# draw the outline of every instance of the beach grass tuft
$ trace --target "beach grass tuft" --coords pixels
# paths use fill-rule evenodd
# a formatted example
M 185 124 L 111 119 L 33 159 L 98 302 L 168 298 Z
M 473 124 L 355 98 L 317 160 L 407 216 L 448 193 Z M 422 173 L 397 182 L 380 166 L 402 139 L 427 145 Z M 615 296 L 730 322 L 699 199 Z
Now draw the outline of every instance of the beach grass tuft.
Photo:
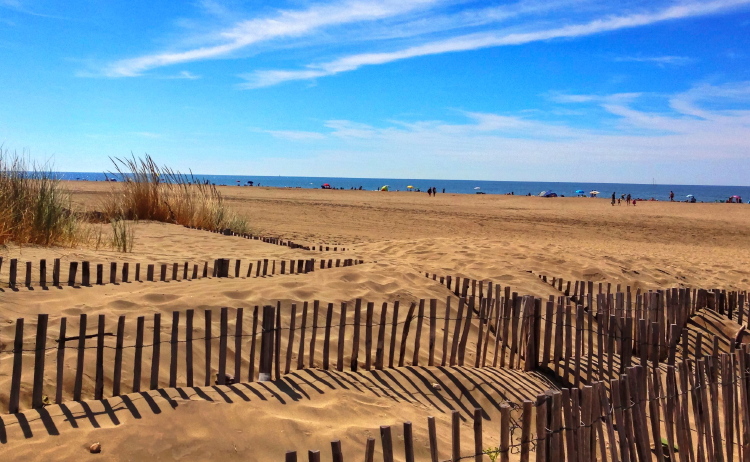
M 111 224 L 113 233 L 112 240 L 112 246 L 116 251 L 125 253 L 132 252 L 135 240 L 135 224 L 134 222 L 118 218 L 111 220 Z
M 215 185 L 199 181 L 192 174 L 186 175 L 167 167 L 159 167 L 151 157 L 147 155 L 143 158 L 111 158 L 115 168 L 113 174 L 119 183 L 104 202 L 104 215 L 110 219 L 143 220 L 152 220 L 217 231 L 228 229 L 238 233 L 250 232 L 247 220 L 230 209 L 225 203 L 221 194 Z
M 88 240 L 90 231 L 72 210 L 70 194 L 65 190 L 60 181 L 47 166 L 40 166 L 27 160 L 25 156 L 20 156 L 16 153 L 0 147 L 0 246 L 12 242 L 21 245 L 29 244 L 49 246 L 53 245 L 74 246 L 79 243 Z

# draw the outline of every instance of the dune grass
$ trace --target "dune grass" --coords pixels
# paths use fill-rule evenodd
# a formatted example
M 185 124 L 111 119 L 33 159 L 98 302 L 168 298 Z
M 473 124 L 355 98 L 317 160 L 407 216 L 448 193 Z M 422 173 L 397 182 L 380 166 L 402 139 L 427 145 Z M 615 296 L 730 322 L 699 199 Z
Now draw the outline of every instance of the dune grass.
M 125 253 L 132 252 L 135 240 L 135 223 L 131 221 L 127 221 L 122 219 L 112 219 L 111 224 L 113 233 L 111 242 L 112 246 L 116 251 Z
M 104 202 L 104 215 L 111 220 L 121 219 L 134 220 L 152 220 L 177 224 L 211 230 L 223 230 L 228 229 L 240 233 L 250 232 L 247 220 L 228 208 L 216 186 L 199 182 L 192 174 L 186 175 L 166 167 L 159 167 L 151 157 L 146 154 L 145 158 L 111 158 L 116 170 L 113 174 L 120 182 Z
M 87 240 L 90 232 L 79 217 L 72 211 L 70 195 L 49 168 L 32 163 L 25 158 L 0 147 L 0 245 L 6 245 L 11 242 L 21 245 L 29 244 L 49 246 L 53 245 L 72 246 Z

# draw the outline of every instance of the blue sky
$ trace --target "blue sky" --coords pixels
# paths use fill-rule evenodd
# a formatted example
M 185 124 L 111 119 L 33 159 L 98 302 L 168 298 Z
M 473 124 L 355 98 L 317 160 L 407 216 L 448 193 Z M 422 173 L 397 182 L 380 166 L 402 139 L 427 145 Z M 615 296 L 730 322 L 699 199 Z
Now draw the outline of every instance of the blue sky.
M 625 182 L 748 185 L 750 162 L 750 0 L 662 1 L 523 0 L 512 2 L 432 0 L 235 1 L 211 0 L 184 2 L 89 0 L 0 0 L 0 142 L 6 150 L 25 152 L 64 171 L 109 171 L 109 157 L 147 154 L 174 168 L 209 174 L 332 176 L 499 180 Z

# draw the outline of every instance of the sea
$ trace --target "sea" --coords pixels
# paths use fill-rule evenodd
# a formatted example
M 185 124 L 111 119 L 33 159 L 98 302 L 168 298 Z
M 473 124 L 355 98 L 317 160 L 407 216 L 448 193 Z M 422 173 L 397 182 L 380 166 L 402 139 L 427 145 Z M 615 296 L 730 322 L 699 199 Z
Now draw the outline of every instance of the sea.
M 425 192 L 433 186 L 440 193 L 473 194 L 481 193 L 492 194 L 538 195 L 544 191 L 551 191 L 560 196 L 568 197 L 582 195 L 576 191 L 583 191 L 583 195 L 590 196 L 592 191 L 599 191 L 598 197 L 610 199 L 613 192 L 618 197 L 625 193 L 640 200 L 669 200 L 670 192 L 674 192 L 674 201 L 688 201 L 692 195 L 699 202 L 726 202 L 731 196 L 739 196 L 745 202 L 750 203 L 750 186 L 675 185 L 663 184 L 599 183 L 573 182 L 533 182 L 423 179 L 361 178 L 267 176 L 214 175 L 193 174 L 198 181 L 221 185 L 248 187 L 252 185 L 257 186 L 287 188 L 320 189 L 325 183 L 336 189 L 345 189 L 380 190 L 386 185 L 390 191 L 418 191 Z M 66 180 L 102 181 L 113 178 L 112 174 L 81 172 L 57 172 L 60 178 Z

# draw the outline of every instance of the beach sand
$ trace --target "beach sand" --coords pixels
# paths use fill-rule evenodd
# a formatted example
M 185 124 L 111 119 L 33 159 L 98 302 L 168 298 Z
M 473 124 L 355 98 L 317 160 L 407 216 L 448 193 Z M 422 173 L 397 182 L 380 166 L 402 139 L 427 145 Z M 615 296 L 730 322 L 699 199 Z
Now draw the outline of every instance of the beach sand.
M 136 223 L 134 252 L 122 255 L 109 249 L 3 248 L 2 257 L 38 262 L 39 258 L 105 263 L 112 261 L 167 263 L 232 258 L 248 262 L 260 259 L 351 258 L 364 260 L 362 265 L 328 269 L 304 275 L 150 283 L 129 282 L 92 288 L 6 291 L 0 294 L 0 351 L 12 349 L 12 319 L 27 317 L 28 344 L 33 344 L 34 315 L 50 314 L 49 339 L 56 338 L 59 317 L 89 315 L 91 332 L 96 332 L 94 317 L 103 313 L 113 325 L 118 315 L 147 316 L 162 312 L 162 334 L 168 336 L 167 322 L 173 311 L 252 307 L 280 301 L 284 307 L 305 301 L 352 305 L 357 298 L 376 304 L 399 302 L 403 308 L 422 299 L 437 298 L 441 310 L 450 291 L 424 276 L 426 272 L 494 281 L 517 292 L 545 297 L 556 293 L 538 275 L 605 282 L 642 289 L 676 287 L 747 289 L 750 272 L 750 210 L 746 205 L 640 202 L 635 206 L 611 206 L 608 199 L 436 194 L 435 198 L 423 193 L 220 187 L 230 206 L 248 217 L 255 233 L 312 245 L 345 246 L 347 251 L 317 253 L 160 223 Z M 426 417 L 436 416 L 442 458 L 448 458 L 450 409 L 460 410 L 466 432 L 471 432 L 471 414 L 476 406 L 484 409 L 493 435 L 498 433 L 498 402 L 531 399 L 554 384 L 541 374 L 514 370 L 420 367 L 384 371 L 333 372 L 314 369 L 298 371 L 280 381 L 196 389 L 168 389 L 98 401 L 47 406 L 42 413 L 27 411 L 24 422 L 3 414 L 0 453 L 19 459 L 67 460 L 89 456 L 87 446 L 98 441 L 107 460 L 282 460 L 285 450 L 321 449 L 324 461 L 330 457 L 330 440 L 341 439 L 347 461 L 361 459 L 366 438 L 377 435 L 379 426 L 412 420 L 419 454 L 426 456 Z M 96 210 L 99 202 L 117 184 L 70 182 L 74 201 L 89 210 Z M 6 409 L 10 379 L 4 366 L 0 375 L 0 408 Z M 92 389 L 92 377 L 85 378 L 84 395 Z M 403 445 L 400 428 L 394 436 L 397 448 Z M 66 358 L 66 367 L 75 367 L 73 354 Z M 7 281 L 7 266 L 3 266 L 0 279 Z M 487 440 L 485 446 L 497 446 L 496 440 Z M 7 366 L 11 356 L 0 357 Z M 185 376 L 183 363 L 177 375 Z

